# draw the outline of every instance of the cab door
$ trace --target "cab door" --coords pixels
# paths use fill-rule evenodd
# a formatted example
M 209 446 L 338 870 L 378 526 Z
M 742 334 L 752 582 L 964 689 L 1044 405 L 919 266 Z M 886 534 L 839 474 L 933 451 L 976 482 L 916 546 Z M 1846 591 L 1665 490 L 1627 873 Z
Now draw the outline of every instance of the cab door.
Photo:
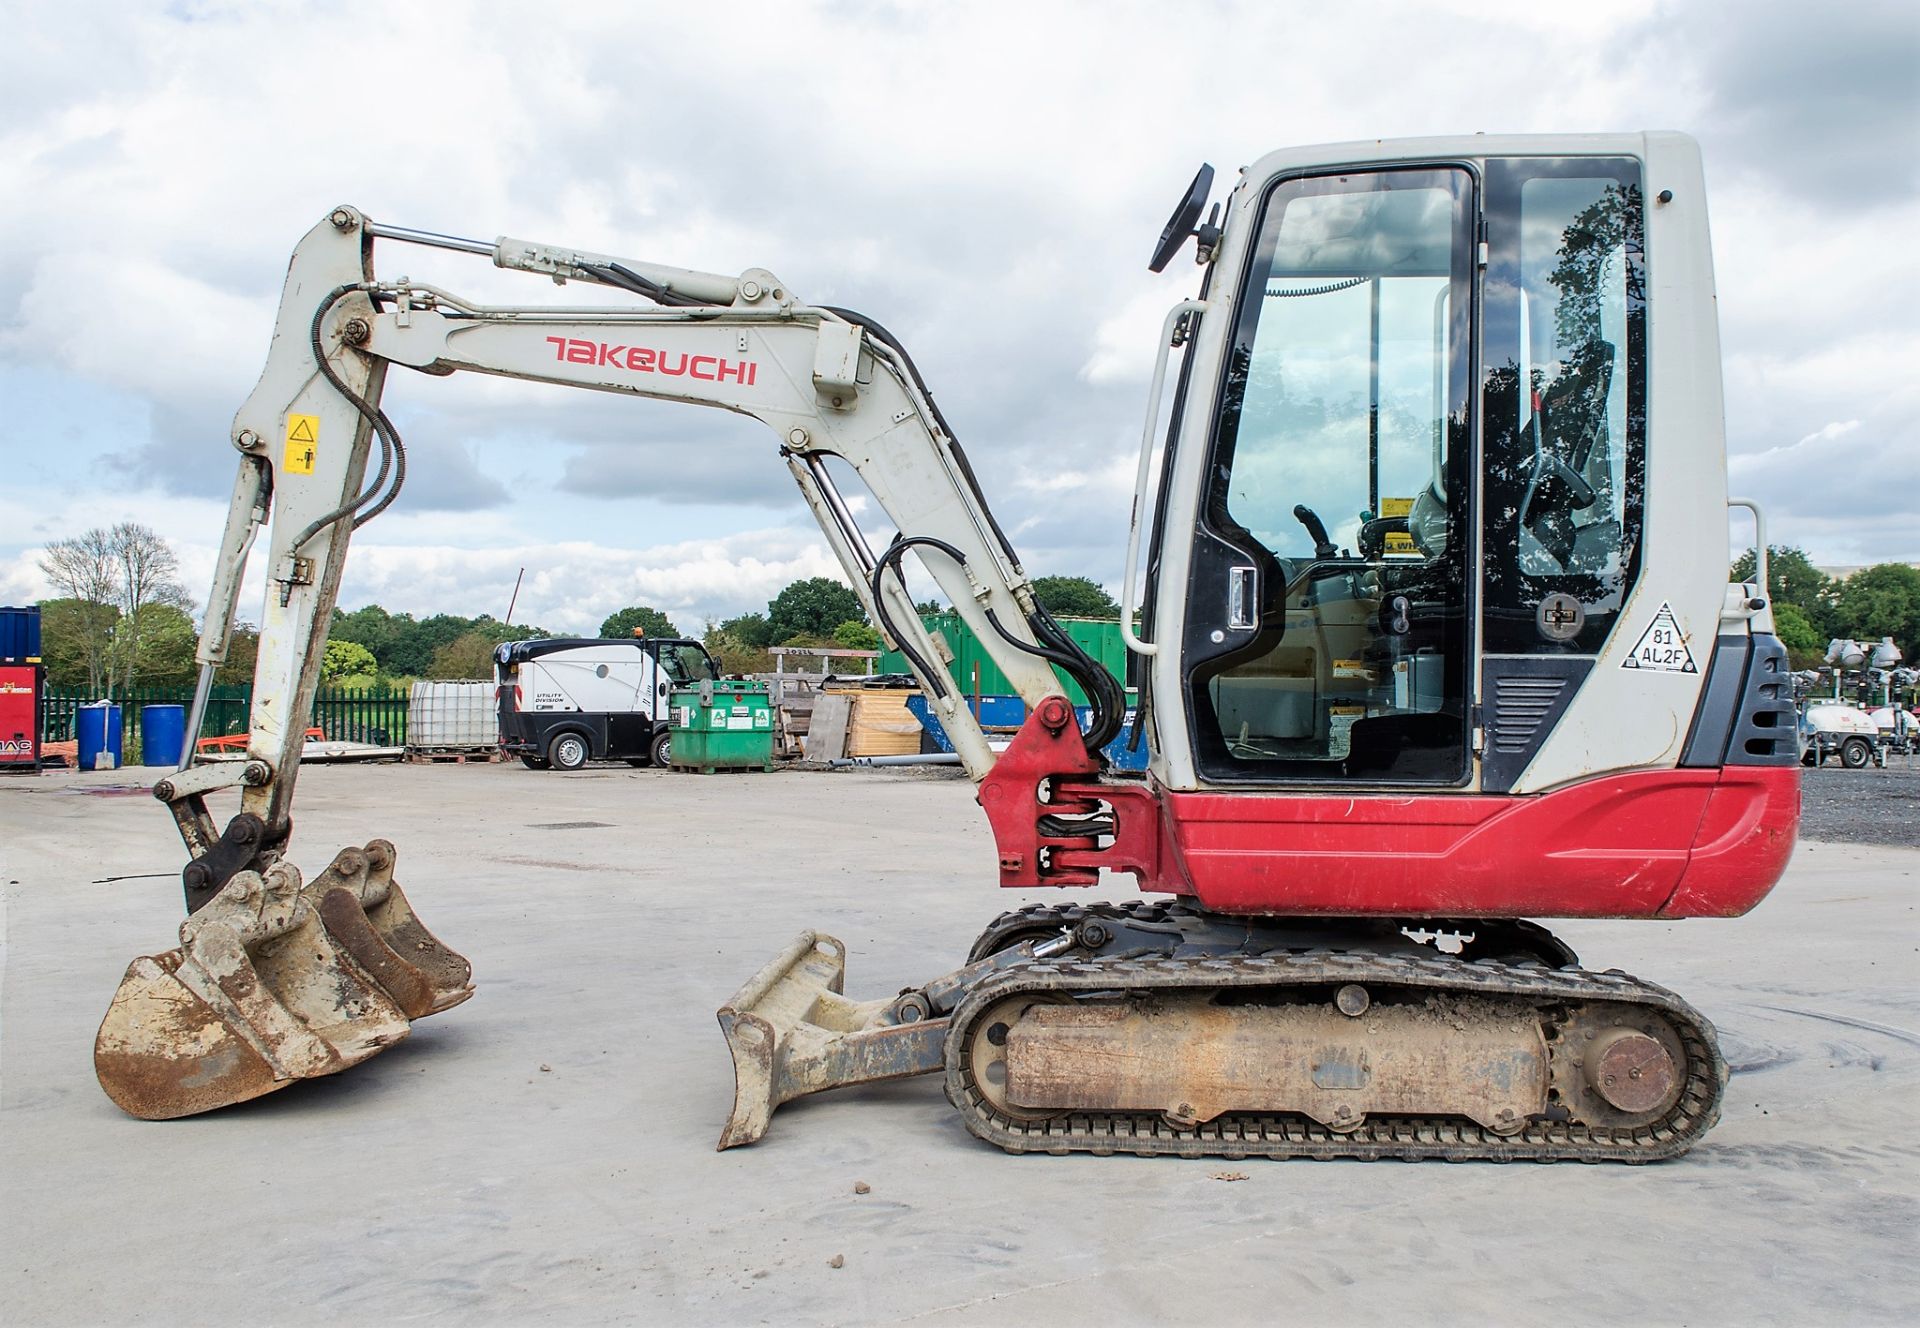
M 1196 772 L 1203 783 L 1251 782 L 1460 785 L 1469 781 L 1476 538 L 1471 391 L 1479 180 L 1466 164 L 1299 174 L 1273 183 L 1262 203 L 1227 344 L 1190 557 L 1180 668 Z

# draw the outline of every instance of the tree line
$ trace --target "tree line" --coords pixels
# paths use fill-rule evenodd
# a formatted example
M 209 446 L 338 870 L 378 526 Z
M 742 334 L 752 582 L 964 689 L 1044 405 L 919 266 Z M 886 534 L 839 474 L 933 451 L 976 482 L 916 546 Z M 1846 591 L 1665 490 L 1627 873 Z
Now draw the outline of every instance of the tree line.
M 51 686 L 88 689 L 96 697 L 120 696 L 134 686 L 189 686 L 196 677 L 197 630 L 175 552 L 162 537 L 143 524 L 124 522 L 50 544 L 39 565 L 59 594 L 42 602 L 43 657 Z M 1818 571 L 1804 551 L 1792 546 L 1769 546 L 1769 591 L 1778 633 L 1797 668 L 1817 664 L 1834 637 L 1873 642 L 1891 636 L 1909 663 L 1920 662 L 1920 568 L 1900 563 L 1879 563 L 1839 579 Z M 414 678 L 467 679 L 490 677 L 492 652 L 500 643 L 554 635 L 538 625 L 443 613 L 420 618 L 372 604 L 352 611 L 335 610 L 323 667 L 323 681 L 346 686 L 375 686 Z M 879 649 L 881 638 L 849 587 L 830 577 L 792 581 L 764 609 L 704 625 L 700 636 L 726 672 L 757 672 L 771 668 L 771 646 Z M 1119 606 L 1099 584 L 1084 576 L 1046 576 L 1034 580 L 1036 599 L 1050 612 L 1065 617 L 1118 618 Z M 609 615 L 599 627 L 602 637 L 685 637 L 691 635 L 651 605 L 629 605 Z M 252 679 L 258 632 L 245 623 L 237 625 L 218 683 L 243 683 Z M 1730 568 L 1733 580 L 1752 580 L 1756 559 L 1749 549 Z M 940 612 L 944 605 L 932 600 L 916 606 L 923 612 Z
M 1871 643 L 1890 637 L 1902 651 L 1908 664 L 1920 661 L 1920 568 L 1898 562 L 1867 566 L 1841 579 L 1827 575 L 1813 565 L 1805 552 L 1793 546 L 1769 546 L 1768 592 L 1778 634 L 1796 668 L 1818 665 L 1832 639 L 1851 639 Z M 1755 575 L 1755 555 L 1751 548 L 1731 565 L 1734 581 L 1751 581 Z
M 181 582 L 177 555 L 163 538 L 143 524 L 122 523 L 51 543 L 39 566 L 60 594 L 41 603 L 43 654 L 51 687 L 85 688 L 96 697 L 120 697 L 131 687 L 189 686 L 197 678 L 194 600 Z M 505 642 L 554 636 L 538 625 L 443 613 L 421 617 L 371 604 L 351 611 L 335 609 L 322 666 L 323 682 L 352 687 L 399 685 L 410 679 L 477 679 L 491 676 L 493 650 Z M 851 589 L 831 577 L 813 577 L 792 581 L 769 601 L 765 609 L 702 625 L 700 637 L 727 673 L 770 670 L 772 646 L 878 650 L 883 642 Z M 1034 580 L 1036 599 L 1051 612 L 1061 616 L 1118 617 L 1119 607 L 1097 583 L 1086 577 L 1050 576 Z M 601 637 L 685 638 L 692 635 L 655 607 L 631 604 L 610 614 L 599 627 Z M 257 630 L 240 622 L 215 681 L 224 684 L 250 682 L 257 654 Z M 941 612 L 943 604 L 931 600 L 916 606 L 924 613 Z

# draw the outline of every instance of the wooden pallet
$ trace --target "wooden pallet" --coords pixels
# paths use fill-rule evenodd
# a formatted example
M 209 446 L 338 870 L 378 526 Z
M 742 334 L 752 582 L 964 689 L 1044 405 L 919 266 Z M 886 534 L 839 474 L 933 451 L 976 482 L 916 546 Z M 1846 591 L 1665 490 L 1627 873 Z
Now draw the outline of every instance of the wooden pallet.
M 409 763 L 433 764 L 497 763 L 506 760 L 505 754 L 498 748 L 467 748 L 463 749 L 432 749 L 408 750 L 404 759 Z
M 751 765 L 693 765 L 671 764 L 670 768 L 675 773 L 709 775 L 739 772 L 751 773 L 756 772 L 772 773 L 776 767 L 771 761 L 763 764 Z

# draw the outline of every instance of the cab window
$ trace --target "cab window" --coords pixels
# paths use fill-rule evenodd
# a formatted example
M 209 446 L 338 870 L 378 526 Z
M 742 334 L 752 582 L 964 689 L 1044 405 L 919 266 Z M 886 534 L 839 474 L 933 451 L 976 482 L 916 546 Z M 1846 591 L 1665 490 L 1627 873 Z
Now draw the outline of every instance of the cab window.
M 1493 653 L 1592 653 L 1603 641 L 1638 571 L 1645 460 L 1645 298 L 1640 167 L 1630 159 L 1491 160 L 1487 169 L 1488 274 L 1486 278 L 1482 386 L 1486 529 L 1484 577 L 1486 648 Z

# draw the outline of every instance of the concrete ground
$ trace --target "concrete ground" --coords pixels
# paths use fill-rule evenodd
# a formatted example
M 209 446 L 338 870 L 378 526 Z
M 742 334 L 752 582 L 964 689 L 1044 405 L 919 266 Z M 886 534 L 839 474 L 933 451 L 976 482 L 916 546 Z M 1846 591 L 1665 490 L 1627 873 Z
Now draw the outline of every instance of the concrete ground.
M 716 1154 L 732 1076 L 712 1010 L 801 927 L 820 926 L 850 944 L 849 993 L 888 994 L 956 962 L 981 923 L 1014 899 L 991 888 L 991 841 L 965 781 L 866 771 L 696 778 L 622 767 L 562 775 L 512 767 L 384 766 L 303 770 L 295 859 L 314 871 L 340 846 L 384 835 L 399 844 L 399 876 L 431 928 L 473 959 L 479 995 L 355 1070 L 201 1118 L 147 1124 L 123 1116 L 96 1087 L 89 1056 L 94 1029 L 130 957 L 167 948 L 179 920 L 179 848 L 164 812 L 120 773 L 0 779 L 0 1313 L 9 1323 L 293 1323 L 440 1318 L 459 1322 L 1580 1323 L 1715 1324 L 1913 1322 L 1920 1314 L 1914 1235 L 1920 1228 L 1920 849 L 1807 843 L 1777 893 L 1746 920 L 1676 924 L 1567 923 L 1562 930 L 1590 964 L 1628 968 L 1682 991 L 1719 1025 L 1734 1071 L 1723 1123 L 1686 1159 L 1650 1168 L 1009 1157 L 967 1136 L 931 1078 L 825 1096 L 783 1108 L 760 1145 Z

